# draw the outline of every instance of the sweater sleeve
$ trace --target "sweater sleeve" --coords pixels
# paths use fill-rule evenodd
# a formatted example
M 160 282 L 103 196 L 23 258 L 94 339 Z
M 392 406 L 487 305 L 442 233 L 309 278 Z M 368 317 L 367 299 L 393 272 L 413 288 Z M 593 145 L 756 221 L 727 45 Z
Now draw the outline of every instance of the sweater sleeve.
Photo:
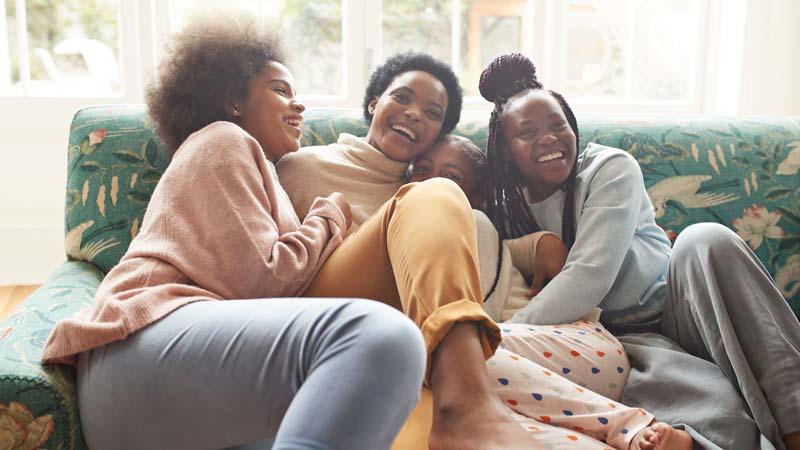
M 508 239 L 504 241 L 509 250 L 514 266 L 525 276 L 533 276 L 535 264 L 538 242 L 546 235 L 552 235 L 558 237 L 556 234 L 548 231 L 539 231 L 514 239 Z
M 627 253 L 632 243 L 637 226 L 644 193 L 644 183 L 640 168 L 631 156 L 623 152 L 618 152 L 602 162 L 590 180 L 586 198 L 583 204 L 576 232 L 576 238 L 563 269 L 539 294 L 532 298 L 528 305 L 513 316 L 512 322 L 536 324 L 555 324 L 570 323 L 586 316 L 605 298 L 617 278 Z
M 178 152 L 175 167 L 164 191 L 166 212 L 163 216 L 166 240 L 163 256 L 174 264 L 195 283 L 227 299 L 236 299 L 297 296 L 302 293 L 326 258 L 341 240 L 345 217 L 335 204 L 327 199 L 316 199 L 304 221 L 300 223 L 278 181 L 274 169 L 255 140 L 235 125 L 225 124 L 211 129 L 210 136 L 200 137 Z

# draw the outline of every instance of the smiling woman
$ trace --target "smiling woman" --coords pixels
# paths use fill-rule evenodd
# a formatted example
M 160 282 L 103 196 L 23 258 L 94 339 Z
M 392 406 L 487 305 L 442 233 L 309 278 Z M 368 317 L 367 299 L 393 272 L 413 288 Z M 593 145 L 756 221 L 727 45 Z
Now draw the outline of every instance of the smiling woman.
M 380 303 L 355 299 L 303 299 L 298 297 L 340 241 L 350 222 L 349 206 L 339 193 L 320 195 L 299 220 L 277 178 L 273 162 L 299 148 L 303 106 L 296 100 L 293 75 L 282 63 L 285 57 L 276 34 L 256 27 L 252 20 L 215 17 L 191 24 L 176 36 L 147 95 L 149 116 L 173 157 L 152 193 L 142 225 L 124 256 L 102 281 L 92 306 L 56 324 L 41 355 L 44 363 L 77 365 L 77 390 L 83 433 L 91 449 L 224 448 L 273 439 L 272 449 L 387 449 L 417 399 L 424 368 L 424 349 L 419 330 L 403 315 Z M 211 385 L 214 395 L 196 394 Z M 114 407 L 119 401 L 134 406 L 122 409 Z M 347 373 L 348 387 L 337 381 Z M 124 393 L 114 391 L 125 384 Z

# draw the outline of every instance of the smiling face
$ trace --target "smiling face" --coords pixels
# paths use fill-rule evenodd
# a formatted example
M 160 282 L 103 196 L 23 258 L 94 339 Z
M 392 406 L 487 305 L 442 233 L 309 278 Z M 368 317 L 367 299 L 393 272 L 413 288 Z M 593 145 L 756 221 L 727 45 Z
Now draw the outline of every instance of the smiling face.
M 447 93 L 443 84 L 431 74 L 421 71 L 410 71 L 399 74 L 395 77 L 384 92 L 369 103 L 369 111 L 373 116 L 366 139 L 368 143 L 379 150 L 390 159 L 397 161 L 411 161 L 418 155 L 428 150 L 439 136 L 448 103 Z
M 449 178 L 458 185 L 471 201 L 476 195 L 476 177 L 472 160 L 459 142 L 451 137 L 437 141 L 431 149 L 418 157 L 414 162 L 410 181 L 415 182 L 423 181 L 437 177 Z
M 302 113 L 306 108 L 295 99 L 294 82 L 291 72 L 282 64 L 271 60 L 261 72 L 250 80 L 247 98 L 235 107 L 239 114 L 237 123 L 257 140 L 261 146 L 268 159 L 274 162 L 287 153 L 296 151 L 300 147 L 301 129 L 303 120 Z
M 519 169 L 528 191 L 529 201 L 535 202 L 543 200 L 555 192 L 566 182 L 577 157 L 577 143 L 575 134 L 569 125 L 561 107 L 555 98 L 544 90 L 527 90 L 509 100 L 500 118 L 508 154 L 503 157 Z

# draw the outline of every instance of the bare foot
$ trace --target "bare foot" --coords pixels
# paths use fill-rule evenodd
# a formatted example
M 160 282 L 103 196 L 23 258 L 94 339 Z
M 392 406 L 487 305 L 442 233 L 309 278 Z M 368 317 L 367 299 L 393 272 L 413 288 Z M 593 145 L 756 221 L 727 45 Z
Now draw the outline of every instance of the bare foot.
M 434 412 L 433 425 L 429 438 L 429 450 L 543 450 L 543 446 L 512 417 L 509 410 L 496 399 L 489 399 L 482 404 L 464 405 Z
M 693 441 L 689 434 L 684 431 L 673 428 L 667 424 L 662 422 L 656 422 L 651 425 L 641 430 L 634 438 L 629 446 L 629 450 L 692 450 L 693 446 Z
M 787 450 L 800 450 L 800 432 L 797 432 L 785 435 L 784 434 L 783 439 Z
M 429 450 L 538 450 L 543 448 L 530 433 L 523 429 L 513 416 L 511 410 L 503 404 L 495 392 L 493 383 L 489 376 L 480 343 L 478 328 L 474 323 L 462 322 L 453 326 L 433 353 L 430 383 L 433 396 L 433 417 L 429 443 Z

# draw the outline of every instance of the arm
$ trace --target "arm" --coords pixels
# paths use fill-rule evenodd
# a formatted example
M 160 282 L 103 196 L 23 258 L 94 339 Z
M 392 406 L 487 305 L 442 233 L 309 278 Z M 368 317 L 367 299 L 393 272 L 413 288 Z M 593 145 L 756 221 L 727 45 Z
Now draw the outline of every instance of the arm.
M 544 286 L 545 281 L 553 279 L 562 269 L 566 261 L 568 250 L 557 235 L 548 231 L 540 231 L 519 238 L 506 240 L 506 244 L 509 249 L 514 265 L 525 277 L 534 277 L 527 296 L 532 297 L 538 294 Z
M 620 152 L 603 161 L 592 178 L 578 223 L 575 242 L 570 251 L 564 268 L 526 307 L 515 314 L 511 321 L 536 324 L 553 324 L 574 322 L 590 313 L 605 297 L 616 280 L 637 228 L 644 192 L 644 182 L 639 166 L 631 156 Z
M 328 255 L 342 239 L 342 232 L 346 225 L 345 216 L 333 200 L 323 198 L 315 199 L 301 225 L 277 180 L 274 170 L 256 141 L 237 127 L 228 124 L 212 129 L 217 133 L 191 143 L 176 154 L 175 166 L 165 190 L 165 233 L 167 237 L 164 256 L 197 284 L 225 298 L 251 298 L 296 296 L 304 290 Z

